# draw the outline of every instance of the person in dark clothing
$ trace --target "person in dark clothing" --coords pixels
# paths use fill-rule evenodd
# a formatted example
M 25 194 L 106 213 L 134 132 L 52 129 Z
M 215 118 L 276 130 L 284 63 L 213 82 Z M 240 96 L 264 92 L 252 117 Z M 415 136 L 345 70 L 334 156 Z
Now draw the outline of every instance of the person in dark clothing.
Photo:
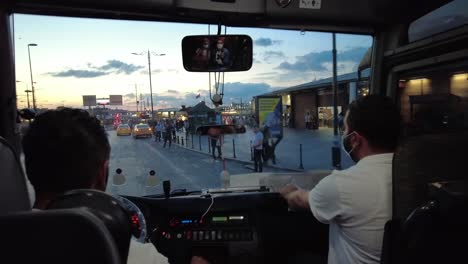
M 164 144 L 163 146 L 165 149 L 167 141 L 169 141 L 169 148 L 171 147 L 172 141 L 172 132 L 174 129 L 174 128 L 169 120 L 166 123 L 165 129 L 166 131 L 164 139 Z
M 174 119 L 171 123 L 172 128 L 171 132 L 172 130 L 172 140 L 175 141 L 176 141 L 176 122 Z
M 210 138 L 210 142 L 212 153 L 213 159 L 215 159 L 215 161 L 218 157 L 220 160 L 222 156 L 221 149 L 221 131 L 220 129 L 215 127 L 211 127 L 208 131 L 208 134 Z M 215 154 L 215 150 L 216 148 L 218 152 L 218 156 L 216 158 Z
M 271 136 L 269 127 L 265 125 L 262 132 L 263 134 L 263 150 L 262 155 L 263 163 L 266 164 L 267 164 L 268 160 L 269 160 L 271 151 L 269 142 Z

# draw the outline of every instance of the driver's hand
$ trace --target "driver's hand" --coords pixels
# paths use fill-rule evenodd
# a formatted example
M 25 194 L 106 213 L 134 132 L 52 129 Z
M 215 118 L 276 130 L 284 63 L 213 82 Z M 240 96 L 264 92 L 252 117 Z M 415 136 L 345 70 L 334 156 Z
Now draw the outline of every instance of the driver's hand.
M 203 258 L 198 256 L 193 256 L 191 260 L 191 264 L 208 264 L 210 263 Z
M 287 185 L 279 189 L 279 192 L 285 199 L 287 195 L 294 191 L 295 191 L 299 189 L 296 185 L 291 184 L 287 184 Z
M 289 184 L 279 190 L 282 197 L 286 200 L 290 209 L 295 210 L 302 210 L 307 209 L 311 206 L 309 206 L 308 195 L 308 191 L 301 189 L 294 185 L 290 184 Z

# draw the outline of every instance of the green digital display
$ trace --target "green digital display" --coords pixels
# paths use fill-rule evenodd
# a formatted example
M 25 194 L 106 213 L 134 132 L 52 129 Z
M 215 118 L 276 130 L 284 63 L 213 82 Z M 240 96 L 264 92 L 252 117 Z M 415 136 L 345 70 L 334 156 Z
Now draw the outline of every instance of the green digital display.
M 221 222 L 223 223 L 228 221 L 228 218 L 225 216 L 214 216 L 216 217 L 212 217 L 212 222 L 219 222 L 217 223 Z

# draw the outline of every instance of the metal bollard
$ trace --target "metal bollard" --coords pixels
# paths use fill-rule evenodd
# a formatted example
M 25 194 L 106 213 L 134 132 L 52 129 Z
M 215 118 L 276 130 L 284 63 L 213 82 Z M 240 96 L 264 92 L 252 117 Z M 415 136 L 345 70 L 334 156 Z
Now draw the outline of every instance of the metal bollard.
M 202 151 L 201 140 L 201 135 L 199 135 L 199 150 Z
M 181 145 L 184 146 L 184 137 L 181 137 Z
M 192 149 L 194 149 L 194 143 L 193 138 L 193 134 L 191 134 L 191 139 Z
M 211 147 L 211 144 L 210 139 L 211 138 L 207 137 L 208 143 L 208 153 L 212 152 L 210 151 Z
M 299 168 L 302 169 L 304 169 L 303 165 L 302 152 L 302 144 L 300 144 L 300 164 Z
M 235 143 L 235 139 L 231 140 L 233 141 L 233 158 L 236 158 Z
M 252 145 L 252 141 L 250 141 L 250 147 L 251 161 L 254 161 L 253 150 Z
M 179 137 L 180 136 L 176 136 L 177 142 L 177 144 L 180 144 Z

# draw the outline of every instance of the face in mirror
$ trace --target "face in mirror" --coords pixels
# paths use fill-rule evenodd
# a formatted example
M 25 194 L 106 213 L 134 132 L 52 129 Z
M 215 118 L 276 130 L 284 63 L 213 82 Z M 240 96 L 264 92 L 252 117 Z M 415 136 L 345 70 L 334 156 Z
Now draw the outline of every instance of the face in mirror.
M 252 39 L 246 35 L 200 35 L 198 36 L 186 36 L 182 41 L 182 50 L 184 67 L 187 71 L 196 72 L 222 72 L 245 71 L 249 70 L 252 65 Z

